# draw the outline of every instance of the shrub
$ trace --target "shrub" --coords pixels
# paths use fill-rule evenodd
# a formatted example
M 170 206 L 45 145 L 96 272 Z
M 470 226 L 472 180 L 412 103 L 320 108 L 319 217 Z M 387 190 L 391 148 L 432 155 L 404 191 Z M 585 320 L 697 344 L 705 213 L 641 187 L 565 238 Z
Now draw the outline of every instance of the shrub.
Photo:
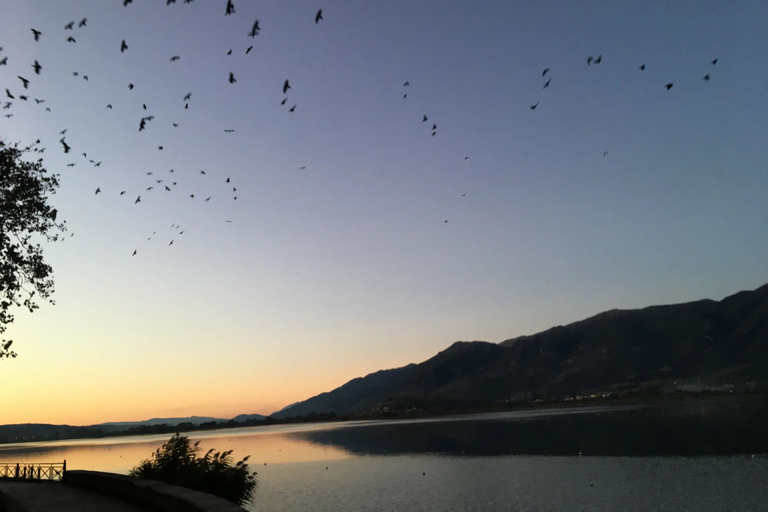
M 243 505 L 252 500 L 257 484 L 255 473 L 251 473 L 247 464 L 248 456 L 234 464 L 231 456 L 232 450 L 214 453 L 212 448 L 202 456 L 199 456 L 199 441 L 192 445 L 187 437 L 177 433 L 166 443 L 155 451 L 150 458 L 143 461 L 129 472 L 130 476 L 152 479 L 216 495 L 239 505 Z

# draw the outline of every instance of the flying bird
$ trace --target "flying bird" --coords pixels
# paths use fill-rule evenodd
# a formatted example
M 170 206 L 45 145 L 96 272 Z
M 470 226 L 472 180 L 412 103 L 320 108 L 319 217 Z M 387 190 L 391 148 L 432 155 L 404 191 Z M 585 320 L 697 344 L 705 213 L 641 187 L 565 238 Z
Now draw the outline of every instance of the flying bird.
M 170 62 L 174 62 L 180 59 L 180 56 L 176 55 L 175 55 L 170 58 Z
M 260 29 L 259 25 L 259 21 L 260 20 L 256 19 L 253 24 L 251 31 L 247 34 L 252 38 L 253 38 L 257 35 L 259 35 Z
M 64 153 L 69 153 L 71 149 L 71 148 L 65 141 L 63 137 L 60 141 L 61 145 L 62 144 L 64 151 Z
M 188 94 L 184 96 L 183 101 L 187 101 L 191 99 L 192 92 L 191 94 L 191 92 L 189 93 Z
M 174 240 L 170 240 L 172 241 L 168 244 L 169 246 L 173 244 Z
M 200 173 L 201 175 L 205 175 L 206 174 L 204 170 L 201 170 Z
M 155 187 L 151 186 L 147 188 L 146 187 L 146 191 L 150 191 Z
M 19 99 L 24 101 L 28 101 L 28 96 L 24 95 L 19 95 Z
M 7 97 L 11 99 L 15 99 L 15 95 L 14 97 L 7 87 L 5 90 Z
M 211 198 L 212 196 L 210 196 L 208 197 L 203 201 L 208 202 Z
M 226 183 L 230 183 L 230 178 L 228 177 L 225 181 Z
M 167 0 L 166 6 L 167 4 L 167 6 L 171 4 L 176 2 L 176 0 Z
M 65 129 L 63 130 L 58 134 L 65 135 L 68 129 Z
M 644 71 L 646 66 L 644 65 L 646 64 L 641 64 L 643 65 L 639 66 L 639 70 Z
M 594 59 L 594 57 L 593 56 L 589 56 L 587 60 L 587 64 L 590 65 L 591 65 Z
M 173 127 L 177 127 L 180 125 L 177 123 L 172 123 Z
M 716 65 L 718 61 L 718 58 L 715 58 L 711 63 L 712 65 Z
M 71 36 L 67 38 L 67 42 L 74 43 L 76 43 L 76 39 L 75 41 L 74 37 Z
M 550 70 L 550 68 L 546 68 L 543 70 L 542 77 L 546 75 Z
M 537 103 L 529 107 L 531 110 L 535 110 L 537 107 L 539 103 L 538 101 Z
M 710 76 L 711 75 L 707 74 L 703 77 L 703 80 L 708 81 L 710 80 Z
M 668 90 L 669 90 L 673 87 L 673 83 L 669 83 L 665 85 L 665 89 Z
M 128 46 L 125 40 L 123 39 L 121 43 L 120 51 L 123 53 L 128 49 Z
M 435 131 L 437 128 L 436 124 L 433 124 L 432 131 Z
M 35 41 L 39 41 L 39 40 L 41 33 L 41 32 L 33 28 L 31 29 Z
M 124 7 L 128 5 L 133 3 L 133 0 L 124 0 L 123 3 L 123 5 Z
M 600 64 L 602 59 L 602 55 L 601 54 L 594 60 L 594 64 Z
M 226 9 L 225 15 L 230 15 L 235 12 L 236 12 L 232 0 L 227 0 Z
M 253 45 L 252 45 L 247 48 L 245 53 L 246 55 L 250 53 L 250 52 L 253 48 Z
M 283 94 L 286 94 L 289 89 L 291 89 L 291 87 L 287 78 L 284 82 L 283 87 Z
M 321 20 L 323 19 L 322 13 L 322 9 L 321 9 L 317 11 L 315 18 L 315 22 L 316 24 Z
M 112 105 L 110 104 L 108 104 L 106 108 L 109 109 L 113 109 Z
M 295 111 L 296 107 L 296 105 L 292 106 L 289 110 L 289 112 L 293 113 Z
M 136 204 L 142 201 L 141 200 L 140 194 L 135 201 L 134 204 Z
M 121 191 L 119 195 L 121 196 L 125 194 L 127 192 L 125 191 Z
M 0 65 L 7 65 L 8 59 L 8 57 L 7 56 L 2 59 L 0 59 Z
M 33 65 L 32 66 L 34 70 L 37 75 L 40 75 L 40 70 L 41 72 L 42 67 L 37 60 L 35 60 Z
M 232 49 L 230 49 L 227 53 L 226 55 L 228 56 L 232 54 Z
M 406 81 L 403 85 L 403 87 L 406 87 L 410 86 L 410 82 L 408 81 Z
M 223 130 L 227 133 L 231 133 L 235 131 L 234 129 L 225 129 Z
M 137 254 L 137 250 L 134 250 L 132 254 L 132 256 L 135 256 Z
M 423 117 L 422 122 L 426 122 L 428 119 L 427 115 L 423 115 Z
M 83 79 L 86 81 L 88 81 L 88 75 L 83 75 Z
M 74 26 L 74 21 L 71 21 L 65 25 L 64 29 L 67 30 L 72 30 Z
M 146 104 L 143 104 L 143 110 L 147 110 L 147 108 Z
M 604 151 L 603 156 L 606 156 L 609 152 L 608 151 Z
M 74 73 L 73 71 L 73 76 L 76 77 L 77 77 L 79 76 L 79 72 L 75 71 Z
M 85 27 L 87 22 L 87 18 L 83 18 L 79 23 L 78 25 L 80 28 Z
M 22 81 L 24 89 L 28 89 L 29 81 L 29 80 L 23 77 L 19 76 L 16 77 Z
M 232 84 L 236 82 L 236 80 L 232 71 L 231 73 L 230 71 L 229 76 L 229 83 Z
M 163 146 L 158 146 L 158 150 L 162 151 L 164 148 Z
M 99 189 L 98 187 L 95 192 L 95 195 L 99 194 L 101 191 L 100 187 Z
M 131 82 L 128 86 L 129 90 L 133 90 L 134 86 L 133 82 L 132 84 Z
M 280 103 L 281 106 L 286 104 L 284 103 L 286 103 L 288 98 L 287 97 L 283 99 Z
M 551 77 L 550 79 L 548 79 L 546 83 L 545 83 L 543 87 L 544 89 L 548 88 L 551 81 Z

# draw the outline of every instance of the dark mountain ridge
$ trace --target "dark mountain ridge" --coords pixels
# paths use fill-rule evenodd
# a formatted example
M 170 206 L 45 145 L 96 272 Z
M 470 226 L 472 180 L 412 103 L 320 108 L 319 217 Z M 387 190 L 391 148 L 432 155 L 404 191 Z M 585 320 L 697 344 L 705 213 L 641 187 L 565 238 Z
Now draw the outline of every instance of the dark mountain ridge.
M 495 402 L 525 399 L 565 397 L 598 391 L 635 389 L 651 386 L 672 386 L 695 382 L 697 386 L 731 386 L 768 381 L 768 284 L 753 291 L 743 291 L 717 301 L 707 299 L 688 303 L 648 307 L 636 310 L 611 310 L 565 326 L 558 326 L 537 334 L 509 339 L 499 344 L 483 342 L 457 342 L 423 363 L 378 372 L 352 380 L 337 389 L 316 396 L 273 414 L 275 418 L 334 412 L 341 415 L 367 411 L 377 407 L 380 403 L 400 397 L 429 397 L 446 401 Z

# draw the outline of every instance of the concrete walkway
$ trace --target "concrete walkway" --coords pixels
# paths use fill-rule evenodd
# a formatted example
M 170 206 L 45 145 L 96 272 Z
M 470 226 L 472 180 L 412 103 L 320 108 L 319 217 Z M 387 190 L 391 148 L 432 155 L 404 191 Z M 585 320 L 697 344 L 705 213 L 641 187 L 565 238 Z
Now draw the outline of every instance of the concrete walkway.
M 21 512 L 146 512 L 146 510 L 109 496 L 77 488 L 70 487 L 57 482 L 48 482 L 30 483 L 6 481 L 0 481 L 0 493 L 10 498 L 11 504 L 15 504 L 21 507 Z

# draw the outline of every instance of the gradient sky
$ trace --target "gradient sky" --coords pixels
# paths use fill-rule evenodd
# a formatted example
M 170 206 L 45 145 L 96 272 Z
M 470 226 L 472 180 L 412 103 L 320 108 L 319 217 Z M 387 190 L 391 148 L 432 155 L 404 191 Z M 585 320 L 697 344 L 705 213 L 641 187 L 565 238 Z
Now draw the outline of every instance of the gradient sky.
M 43 140 L 45 168 L 62 175 L 61 190 L 52 200 L 74 236 L 44 249 L 55 270 L 57 304 L 19 315 L 8 332 L 20 357 L 0 362 L 0 423 L 39 422 L 80 424 L 194 414 L 231 417 L 239 413 L 267 413 L 373 371 L 425 360 L 457 340 L 498 341 L 578 320 L 606 310 L 727 296 L 768 282 L 768 3 L 761 1 L 386 1 L 235 1 L 236 14 L 224 17 L 226 0 L 197 0 L 190 4 L 142 0 L 123 8 L 121 0 L 5 0 L 0 18 L 0 43 L 9 65 L 0 68 L 0 89 L 23 93 L 17 74 L 30 78 L 30 102 L 13 101 L 12 118 L 0 117 L 0 135 L 9 141 Z M 145 189 L 156 179 L 178 181 L 172 192 Z M 66 128 L 71 154 L 64 155 L 57 133 Z M 88 27 L 65 31 L 64 24 L 85 17 Z M 280 107 L 284 79 L 291 81 L 288 104 Z M 258 17 L 262 33 L 253 40 L 246 35 Z M 551 87 L 543 90 L 542 70 L 550 67 Z M 587 56 L 600 54 L 603 63 L 587 67 Z M 39 78 L 30 67 L 36 58 L 44 66 Z M 140 134 L 140 118 L 156 116 Z M 35 43 L 30 27 L 44 33 Z M 192 92 L 188 110 L 181 98 Z M 320 7 L 325 20 L 313 23 Z

